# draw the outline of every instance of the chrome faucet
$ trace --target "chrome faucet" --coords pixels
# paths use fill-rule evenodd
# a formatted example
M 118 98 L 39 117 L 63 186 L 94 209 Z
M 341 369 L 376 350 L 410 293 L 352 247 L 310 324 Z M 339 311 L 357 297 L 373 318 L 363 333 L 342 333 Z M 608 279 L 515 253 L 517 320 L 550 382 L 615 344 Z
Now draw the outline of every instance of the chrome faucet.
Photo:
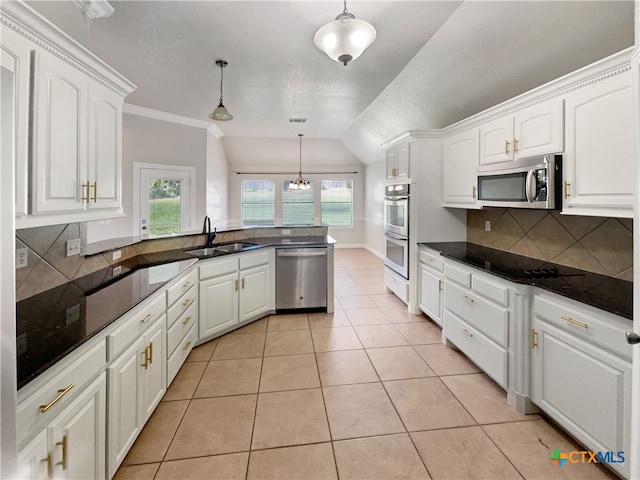
M 211 232 L 211 224 L 209 216 L 205 216 L 203 224 L 203 229 L 202 233 L 207 235 L 207 238 L 206 247 L 208 247 L 212 246 L 215 239 L 217 235 L 217 230 L 214 226 L 214 230 L 215 231 Z

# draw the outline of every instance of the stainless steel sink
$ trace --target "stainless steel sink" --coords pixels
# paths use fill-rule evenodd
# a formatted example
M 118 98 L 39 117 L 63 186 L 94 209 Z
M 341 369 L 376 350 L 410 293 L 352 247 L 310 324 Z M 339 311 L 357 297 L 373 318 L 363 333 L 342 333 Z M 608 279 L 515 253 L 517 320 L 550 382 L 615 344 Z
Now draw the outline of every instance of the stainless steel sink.
M 235 253 L 258 245 L 246 242 L 234 242 L 232 243 L 221 244 L 208 247 L 198 247 L 184 250 L 184 252 L 192 256 L 199 257 L 207 257 L 219 254 Z

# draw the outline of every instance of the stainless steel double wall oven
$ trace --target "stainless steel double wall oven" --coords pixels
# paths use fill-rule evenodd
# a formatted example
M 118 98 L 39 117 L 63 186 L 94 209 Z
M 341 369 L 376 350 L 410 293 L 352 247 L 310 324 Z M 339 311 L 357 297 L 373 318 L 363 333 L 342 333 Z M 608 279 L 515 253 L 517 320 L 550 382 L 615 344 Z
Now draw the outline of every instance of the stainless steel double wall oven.
M 407 279 L 409 274 L 409 215 L 410 185 L 406 183 L 385 185 L 384 206 L 385 251 L 385 265 L 398 274 Z

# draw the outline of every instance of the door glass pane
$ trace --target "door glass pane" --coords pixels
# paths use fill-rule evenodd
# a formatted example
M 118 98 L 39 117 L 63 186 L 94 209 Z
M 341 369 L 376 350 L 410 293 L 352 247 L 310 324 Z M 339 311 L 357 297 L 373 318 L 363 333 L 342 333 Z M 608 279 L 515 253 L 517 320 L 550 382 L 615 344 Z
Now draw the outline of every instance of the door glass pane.
M 149 179 L 149 232 L 150 236 L 163 235 L 177 233 L 181 232 L 181 196 L 182 182 L 178 180 Z

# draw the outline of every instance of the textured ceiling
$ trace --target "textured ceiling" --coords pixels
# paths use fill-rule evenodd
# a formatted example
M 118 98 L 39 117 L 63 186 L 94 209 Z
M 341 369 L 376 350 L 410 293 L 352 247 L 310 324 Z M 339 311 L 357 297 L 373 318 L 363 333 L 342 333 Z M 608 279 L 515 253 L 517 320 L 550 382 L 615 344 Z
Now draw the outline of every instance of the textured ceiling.
M 359 58 L 346 67 L 329 59 L 312 44 L 315 31 L 342 11 L 341 1 L 111 1 L 116 11 L 110 18 L 96 20 L 91 24 L 89 48 L 139 86 L 137 91 L 126 99 L 128 103 L 205 121 L 219 98 L 219 71 L 213 60 L 221 58 L 230 62 L 224 77 L 224 103 L 235 118 L 230 122 L 217 123 L 230 147 L 232 138 L 239 137 L 233 143 L 231 163 L 250 154 L 257 164 L 269 165 L 271 156 L 254 147 L 242 150 L 243 139 L 265 137 L 293 140 L 300 131 L 308 138 L 339 139 L 361 162 L 370 163 L 382 159 L 381 143 L 406 130 L 443 127 L 633 44 L 633 1 L 450 2 L 418 1 L 349 1 L 349 11 L 377 27 L 377 41 Z M 309 119 L 304 125 L 288 123 L 289 116 Z

